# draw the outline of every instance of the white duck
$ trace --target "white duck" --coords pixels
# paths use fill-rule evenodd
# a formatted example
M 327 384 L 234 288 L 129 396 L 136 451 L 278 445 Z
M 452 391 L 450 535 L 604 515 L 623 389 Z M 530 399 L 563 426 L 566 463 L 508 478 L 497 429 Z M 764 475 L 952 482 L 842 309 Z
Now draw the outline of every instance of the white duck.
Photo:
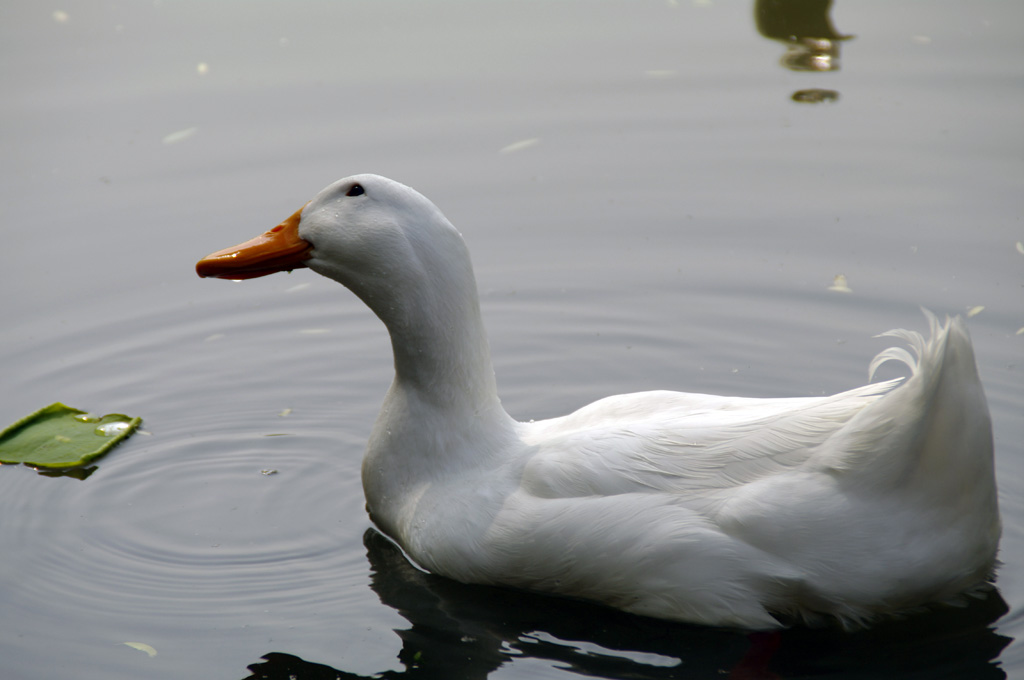
M 911 366 L 911 378 L 868 385 L 829 397 L 757 399 L 657 391 L 607 397 L 564 417 L 526 424 L 512 419 L 500 405 L 468 250 L 460 234 L 430 201 L 410 188 L 380 176 L 358 175 L 333 183 L 287 220 L 254 240 L 210 255 L 196 265 L 199 276 L 244 279 L 305 266 L 347 286 L 379 316 L 391 334 L 396 374 L 373 430 L 361 470 L 370 518 L 426 570 L 464 582 L 501 585 L 597 601 L 636 614 L 713 625 L 769 630 L 793 619 L 833 617 L 848 625 L 983 588 L 993 573 L 1000 533 L 990 419 L 965 325 L 959 317 L 941 324 L 929 313 L 930 339 L 904 329 L 886 333 L 910 344 L 917 356 L 897 347 L 879 353 L 870 368 L 893 358 Z

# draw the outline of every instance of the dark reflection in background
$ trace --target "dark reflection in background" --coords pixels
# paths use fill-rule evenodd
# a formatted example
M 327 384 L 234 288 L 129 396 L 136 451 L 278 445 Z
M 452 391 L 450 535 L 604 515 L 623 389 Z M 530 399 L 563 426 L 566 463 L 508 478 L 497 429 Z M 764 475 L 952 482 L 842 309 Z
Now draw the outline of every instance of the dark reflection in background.
M 82 480 L 86 479 L 94 473 L 98 468 L 97 464 L 96 465 L 82 466 L 64 468 L 34 468 L 38 475 L 46 477 L 64 477 Z
M 680 677 L 749 680 L 809 676 L 884 679 L 915 677 L 969 677 L 984 680 L 1007 677 L 994 661 L 1011 639 L 994 633 L 992 625 L 1008 608 L 995 589 L 964 607 L 946 607 L 860 631 L 793 629 L 774 634 L 751 634 L 679 624 L 629 615 L 590 604 L 495 588 L 465 585 L 416 570 L 390 541 L 371 528 L 363 537 L 372 569 L 371 585 L 383 603 L 393 608 L 412 625 L 396 632 L 403 642 L 398 658 L 404 669 L 383 671 L 370 677 L 481 680 L 503 665 L 520 658 L 538 658 L 578 675 L 657 680 Z M 286 653 L 272 652 L 250 667 L 246 680 L 288 680 L 353 679 L 366 677 L 308 661 Z
M 832 0 L 757 0 L 754 7 L 754 16 L 757 29 L 764 37 L 784 43 L 788 47 L 780 61 L 784 68 L 799 72 L 827 72 L 840 70 L 840 43 L 853 37 L 839 33 L 833 26 L 830 15 Z M 840 95 L 836 91 L 817 88 L 795 91 L 791 98 L 795 101 L 805 103 L 816 103 L 836 101 Z

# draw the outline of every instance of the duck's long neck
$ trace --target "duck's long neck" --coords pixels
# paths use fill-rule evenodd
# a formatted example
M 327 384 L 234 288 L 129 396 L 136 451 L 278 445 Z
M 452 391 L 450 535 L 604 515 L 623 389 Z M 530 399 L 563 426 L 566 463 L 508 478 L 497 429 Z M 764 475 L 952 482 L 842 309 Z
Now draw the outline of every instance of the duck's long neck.
M 467 250 L 461 238 L 453 229 L 447 243 L 437 250 L 426 251 L 421 247 L 415 261 L 404 265 L 404 269 L 384 272 L 367 294 L 359 294 L 385 324 L 391 337 L 396 375 L 393 390 L 405 390 L 423 402 L 445 410 L 452 417 L 460 413 L 471 414 L 489 410 L 498 404 L 497 390 L 487 339 L 480 312 L 475 279 Z
M 378 528 L 402 543 L 416 519 L 420 493 L 434 483 L 444 483 L 453 474 L 464 474 L 476 465 L 488 465 L 514 434 L 514 421 L 504 412 L 499 401 L 471 265 L 466 254 L 464 261 L 446 262 L 443 267 L 427 266 L 421 261 L 412 265 L 417 271 L 392 272 L 376 281 L 372 296 L 357 292 L 385 324 L 391 337 L 396 375 L 372 432 L 361 472 L 369 512 Z
M 515 436 L 515 422 L 501 407 L 474 283 L 470 277 L 467 285 L 433 285 L 402 296 L 400 303 L 374 308 L 390 332 L 396 373 L 370 437 L 362 468 L 362 481 L 369 513 L 378 528 L 412 551 L 407 541 L 419 516 L 419 502 L 426 489 L 445 484 L 480 467 L 491 468 Z
M 420 398 L 452 411 L 466 409 L 474 411 L 497 404 L 497 390 L 487 339 L 479 309 L 475 284 L 467 288 L 446 286 L 421 289 L 393 309 L 395 315 L 381 314 L 391 337 L 396 377 L 396 387 L 415 391 Z

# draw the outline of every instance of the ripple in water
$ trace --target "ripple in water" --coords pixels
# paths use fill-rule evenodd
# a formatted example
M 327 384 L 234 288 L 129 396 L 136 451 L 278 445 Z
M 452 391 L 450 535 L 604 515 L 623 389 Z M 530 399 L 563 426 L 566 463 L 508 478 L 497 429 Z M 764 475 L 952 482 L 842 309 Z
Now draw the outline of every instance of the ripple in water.
M 19 465 L 0 471 L 3 545 L 18 547 L 5 553 L 0 576 L 18 587 L 0 591 L 0 608 L 23 621 L 19 636 L 44 641 L 56 629 L 76 629 L 96 645 L 138 639 L 129 631 L 187 619 L 223 627 L 255 625 L 269 616 L 295 617 L 312 608 L 344 612 L 358 599 L 372 599 L 361 537 L 367 526 L 359 478 L 361 451 L 378 405 L 343 398 L 343 391 L 383 392 L 390 376 L 382 331 L 357 305 L 339 305 L 336 292 L 328 303 L 303 292 L 258 307 L 215 301 L 200 313 L 193 307 L 146 311 L 112 324 L 41 326 L 7 338 L 13 360 L 4 384 L 30 402 L 53 397 L 100 412 L 117 411 L 142 416 L 148 436 L 134 436 L 97 461 L 96 471 L 87 480 L 42 478 Z M 98 423 L 96 433 L 115 437 L 127 424 L 102 422 L 89 412 L 78 419 Z M 345 323 L 346 333 L 302 334 L 306 327 L 337 328 Z M 55 612 L 62 624 L 38 612 Z M 340 403 L 359 404 L 341 413 Z M 205 341 L 220 332 L 219 342 Z

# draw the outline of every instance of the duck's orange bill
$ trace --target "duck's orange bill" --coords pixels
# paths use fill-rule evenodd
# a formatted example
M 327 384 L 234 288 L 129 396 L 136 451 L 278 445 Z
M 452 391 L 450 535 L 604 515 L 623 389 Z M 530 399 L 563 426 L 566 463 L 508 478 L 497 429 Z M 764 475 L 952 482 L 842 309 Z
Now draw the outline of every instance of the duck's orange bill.
M 312 245 L 299 237 L 298 228 L 302 209 L 300 209 L 282 223 L 259 236 L 236 246 L 215 252 L 205 257 L 196 264 L 196 272 L 201 277 L 213 277 L 237 280 L 255 278 L 282 271 L 305 267 L 304 261 L 309 258 Z

